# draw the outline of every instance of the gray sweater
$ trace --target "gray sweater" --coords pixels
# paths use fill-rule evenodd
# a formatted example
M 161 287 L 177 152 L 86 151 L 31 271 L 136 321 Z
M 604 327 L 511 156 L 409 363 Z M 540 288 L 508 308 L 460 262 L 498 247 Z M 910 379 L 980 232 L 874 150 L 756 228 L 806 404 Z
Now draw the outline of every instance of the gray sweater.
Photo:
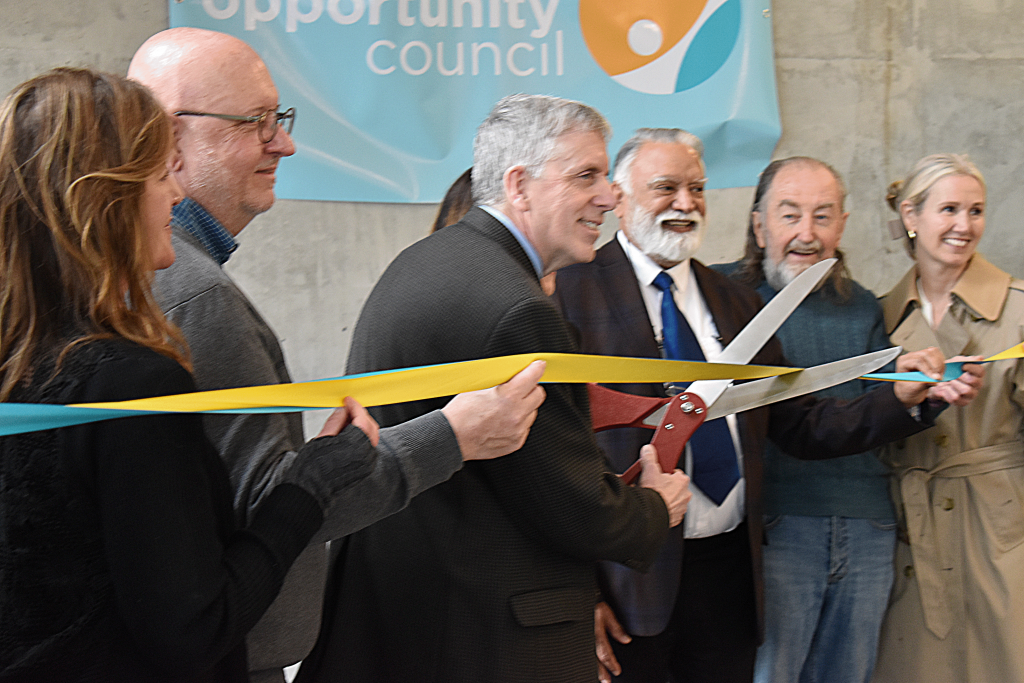
M 305 658 L 317 638 L 327 566 L 326 540 L 343 537 L 405 507 L 416 494 L 449 478 L 463 464 L 455 435 L 439 410 L 403 424 L 382 430 L 374 472 L 336 498 L 317 537 L 294 564 L 276 601 L 248 636 L 249 666 L 253 681 L 283 681 L 282 668 Z M 165 314 L 182 329 L 191 350 L 196 385 L 201 390 L 291 382 L 277 337 L 251 303 L 200 242 L 179 225 L 173 225 L 173 245 L 177 256 L 173 266 L 157 273 L 154 289 Z M 280 481 L 283 473 L 305 452 L 300 413 L 204 416 L 204 428 L 228 468 L 234 490 L 234 508 L 244 524 L 263 497 Z

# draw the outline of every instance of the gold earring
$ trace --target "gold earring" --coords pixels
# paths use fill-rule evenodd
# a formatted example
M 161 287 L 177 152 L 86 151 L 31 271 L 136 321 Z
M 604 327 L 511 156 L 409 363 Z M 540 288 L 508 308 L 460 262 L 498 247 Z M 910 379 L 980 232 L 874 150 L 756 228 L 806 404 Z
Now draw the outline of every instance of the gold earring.
M 915 239 L 916 237 L 916 233 L 914 230 L 908 229 L 907 234 L 910 239 Z

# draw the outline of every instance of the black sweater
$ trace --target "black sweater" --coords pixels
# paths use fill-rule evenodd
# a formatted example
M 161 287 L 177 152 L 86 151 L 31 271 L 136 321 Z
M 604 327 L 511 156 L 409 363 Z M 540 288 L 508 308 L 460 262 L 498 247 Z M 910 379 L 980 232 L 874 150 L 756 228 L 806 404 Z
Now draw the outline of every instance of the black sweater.
M 0 681 L 246 681 L 244 637 L 276 596 L 286 571 L 322 522 L 321 507 L 304 489 L 287 483 L 275 488 L 246 529 L 237 529 L 228 479 L 217 453 L 205 438 L 198 415 L 166 414 L 122 419 L 0 438 Z M 10 401 L 60 403 L 108 401 L 195 391 L 192 378 L 179 364 L 152 351 L 119 339 L 88 344 L 68 355 L 57 378 L 47 382 L 53 364 L 42 363 L 31 384 L 16 391 Z

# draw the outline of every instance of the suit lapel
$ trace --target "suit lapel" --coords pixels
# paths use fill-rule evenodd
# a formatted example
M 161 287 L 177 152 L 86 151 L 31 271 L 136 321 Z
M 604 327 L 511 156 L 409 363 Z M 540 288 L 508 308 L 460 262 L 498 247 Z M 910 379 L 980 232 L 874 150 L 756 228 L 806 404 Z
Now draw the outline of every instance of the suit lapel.
M 609 331 L 615 338 L 627 340 L 631 356 L 657 358 L 661 356 L 635 272 L 617 238 L 613 239 L 599 250 L 594 263 L 598 268 L 598 282 L 607 303 L 607 308 L 612 314 L 617 328 Z
M 964 349 L 968 340 L 967 336 L 955 321 L 949 320 L 950 316 L 948 312 L 940 323 L 940 327 L 946 335 L 945 339 L 946 343 L 942 343 L 928 321 L 924 318 L 923 309 L 915 303 L 900 323 L 890 334 L 890 340 L 892 344 L 901 346 L 907 351 L 916 351 L 933 346 L 941 348 L 946 357 L 957 355 Z
M 728 304 L 729 298 L 728 293 L 721 290 L 716 281 L 716 275 L 709 269 L 697 260 L 691 260 L 692 271 L 717 329 L 723 347 L 727 346 L 738 334 L 746 323 L 738 319 L 734 312 L 734 308 Z

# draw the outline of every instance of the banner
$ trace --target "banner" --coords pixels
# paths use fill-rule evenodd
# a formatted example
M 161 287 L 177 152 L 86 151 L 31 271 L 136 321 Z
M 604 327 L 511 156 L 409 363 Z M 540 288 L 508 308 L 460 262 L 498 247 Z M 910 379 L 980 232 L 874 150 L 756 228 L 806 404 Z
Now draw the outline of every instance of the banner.
M 499 98 L 517 92 L 555 95 L 585 102 L 602 111 L 616 131 L 609 150 L 611 157 L 637 127 L 681 127 L 704 140 L 709 188 L 755 185 L 780 136 L 768 0 L 168 0 L 171 26 L 190 26 L 230 33 L 248 42 L 264 59 L 279 89 L 281 106 L 297 108 L 294 136 L 297 153 L 282 164 L 277 186 L 278 196 L 293 199 L 394 202 L 436 202 L 472 161 L 472 141 L 476 128 Z

